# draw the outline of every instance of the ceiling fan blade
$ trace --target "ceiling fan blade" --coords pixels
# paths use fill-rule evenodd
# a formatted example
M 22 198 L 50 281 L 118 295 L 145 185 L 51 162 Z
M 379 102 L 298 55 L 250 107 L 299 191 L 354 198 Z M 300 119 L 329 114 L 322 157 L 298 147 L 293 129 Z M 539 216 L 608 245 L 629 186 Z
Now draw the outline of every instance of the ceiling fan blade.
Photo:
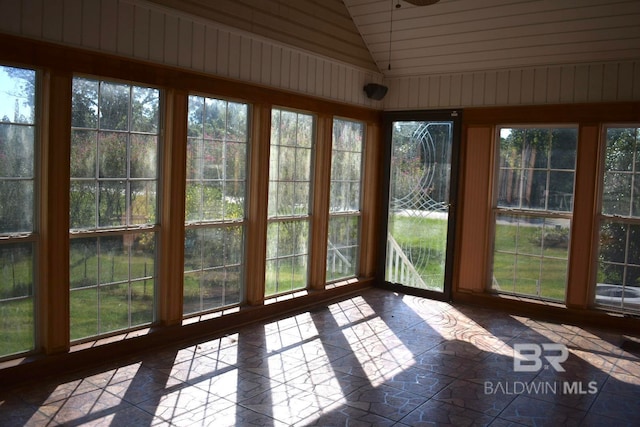
M 423 6 L 432 5 L 439 2 L 441 0 L 403 0 L 405 1 L 416 6 Z

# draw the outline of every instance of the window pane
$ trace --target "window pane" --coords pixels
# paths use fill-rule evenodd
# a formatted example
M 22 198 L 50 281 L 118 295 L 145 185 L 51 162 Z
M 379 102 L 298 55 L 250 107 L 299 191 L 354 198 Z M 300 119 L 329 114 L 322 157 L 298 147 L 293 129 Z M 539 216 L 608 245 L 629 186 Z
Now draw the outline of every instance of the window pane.
M 135 132 L 141 132 L 154 134 L 158 134 L 158 115 L 159 93 L 156 89 L 133 86 L 132 89 L 132 99 L 131 103 L 132 113 L 132 121 L 131 130 Z
M 1 322 L 0 333 L 0 356 L 28 351 L 34 349 L 34 334 L 35 330 L 34 319 L 34 248 L 33 243 L 5 243 L 0 245 L 0 318 Z
M 71 136 L 71 178 L 96 178 L 96 152 L 97 148 L 96 133 L 92 131 L 80 130 L 73 130 Z
M 527 295 L 542 298 L 562 301 L 564 299 L 567 277 L 570 230 L 570 219 L 540 217 L 516 213 L 500 213 L 496 214 L 494 249 L 492 290 Z
M 35 166 L 36 134 L 35 100 L 36 96 L 36 74 L 34 70 L 0 66 L 0 358 L 12 354 L 28 352 L 35 348 L 35 300 L 34 296 L 36 271 L 35 264 L 35 256 L 38 235 L 34 233 L 37 220 L 34 214 L 36 206 L 35 181 L 37 174 Z
M 70 227 L 73 229 L 89 229 L 97 227 L 96 215 L 97 209 L 96 203 L 97 199 L 97 190 L 95 181 L 83 181 L 77 180 L 70 183 Z
M 595 303 L 618 307 L 624 310 L 640 310 L 640 299 L 635 299 L 640 285 L 640 225 L 626 223 L 621 221 L 602 221 L 600 230 L 599 266 L 598 270 Z
M 73 117 L 71 163 L 71 205 L 70 220 L 72 229 L 76 230 L 152 224 L 157 221 L 157 191 L 158 147 L 159 93 L 157 89 L 74 78 L 73 89 Z
M 327 281 L 331 281 L 347 277 L 352 277 L 357 274 L 359 239 L 359 216 L 346 216 L 344 217 L 331 217 L 329 221 L 329 228 L 327 254 Z
M 514 207 L 524 209 L 563 211 L 571 211 L 573 202 L 574 171 L 576 162 L 577 130 L 573 128 L 541 129 L 502 128 L 500 132 L 500 157 L 498 183 L 498 207 Z
M 74 340 L 153 323 L 153 315 L 155 284 L 155 233 L 147 232 L 72 239 L 70 255 L 71 319 L 71 335 Z
M 74 77 L 73 83 L 72 104 L 70 211 L 70 228 L 75 231 L 70 247 L 71 337 L 75 340 L 149 324 L 154 321 L 156 233 L 152 230 L 127 232 L 128 227 L 153 226 L 157 223 L 157 196 L 160 94 L 157 89 Z M 105 234 L 98 237 L 93 234 L 96 229 L 103 229 Z
M 362 151 L 364 134 L 364 125 L 361 123 L 335 119 L 333 127 L 333 139 L 331 173 L 331 187 L 330 212 L 359 211 L 359 197 L 354 199 L 351 189 L 355 187 L 359 192 L 359 185 L 361 178 Z
M 98 269 L 99 267 L 97 253 L 97 238 L 85 238 L 83 239 L 72 239 L 70 242 L 70 285 L 72 290 L 87 287 L 96 287 L 99 281 L 98 276 Z
M 126 181 L 101 181 L 99 184 L 99 192 L 98 196 L 99 200 L 99 220 L 98 225 L 100 228 L 117 227 L 126 225 Z
M 110 177 L 111 178 L 127 178 L 127 133 L 105 132 L 99 132 L 98 137 L 99 167 L 99 174 L 100 178 Z
M 629 216 L 631 212 L 630 210 L 631 206 L 632 174 L 626 173 L 605 172 L 603 187 L 602 213 L 608 215 L 614 215 Z
M 570 217 L 573 207 L 577 138 L 577 128 L 501 128 L 499 134 L 499 156 L 493 265 L 492 289 L 499 292 L 512 293 L 559 301 L 564 300 L 567 277 L 570 230 Z M 539 216 L 534 211 L 546 212 Z
M 554 211 L 565 211 L 570 212 L 573 208 L 573 195 L 574 175 L 573 171 L 569 172 L 559 171 L 552 171 L 549 175 L 549 193 L 547 209 Z
M 307 220 L 297 220 L 269 223 L 267 231 L 267 270 L 265 295 L 272 295 L 293 290 L 307 288 L 307 268 L 309 233 L 309 225 Z
M 187 148 L 187 177 L 186 214 L 187 222 L 204 221 L 221 221 L 244 218 L 247 141 L 240 139 L 240 135 L 247 135 L 247 130 L 229 129 L 230 126 L 247 126 L 247 114 L 248 108 L 247 104 L 230 103 L 226 101 L 194 96 L 189 96 L 189 114 L 188 123 L 190 136 Z
M 610 128 L 606 130 L 606 139 L 605 168 L 608 171 L 632 171 L 634 168 L 634 162 L 636 151 L 637 128 Z
M 157 223 L 156 214 L 156 210 L 157 202 L 156 198 L 157 190 L 157 181 L 153 180 L 140 180 L 130 182 L 130 191 L 128 191 L 130 198 L 128 201 L 129 210 L 130 214 L 128 220 L 128 225 L 148 225 Z
M 80 78 L 74 78 L 72 89 L 73 93 L 72 102 L 72 128 L 79 128 L 96 129 L 98 126 L 98 101 L 99 81 Z
M 0 65 L 0 86 L 2 102 L 0 102 L 0 122 L 5 123 L 35 124 L 36 75 L 34 70 L 10 67 Z
M 0 177 L 18 177 L 29 178 L 33 177 L 34 167 L 34 127 L 17 124 L 12 124 L 0 123 Z M 4 117 L 3 121 L 9 118 Z
M 360 203 L 360 185 L 362 177 L 362 154 L 364 134 L 364 123 L 337 119 L 333 120 L 330 194 L 329 209 L 330 213 L 327 249 L 327 281 L 332 281 L 357 275 L 357 264 L 359 251 Z M 333 216 L 339 214 L 354 214 L 346 216 Z
M 16 180 L 0 179 L 0 199 L 2 203 L 0 206 L 0 234 L 27 232 L 33 231 L 34 227 L 33 221 L 34 199 L 34 187 L 33 180 L 24 180 L 20 179 Z
M 269 212 L 271 217 L 284 216 L 305 216 L 309 214 L 310 204 L 310 194 L 312 145 L 313 117 L 307 115 L 281 110 L 272 110 L 272 134 L 271 149 L 270 182 Z
M 598 270 L 595 294 L 595 303 L 601 306 L 611 307 L 624 312 L 632 311 L 636 312 L 640 311 L 640 225 L 633 222 L 633 218 L 640 218 L 640 193 L 639 130 L 636 126 L 627 128 L 606 128 L 606 147 L 604 158 L 603 191 L 601 197 L 603 219 L 600 224 Z
M 33 213 L 34 209 L 35 121 L 35 71 L 10 67 L 0 66 L 0 133 L 0 208 L 0 234 L 32 232 L 34 228 L 34 222 Z
M 129 120 L 130 96 L 131 86 L 117 83 L 101 82 L 100 86 L 99 103 L 98 107 L 99 115 L 99 125 L 100 129 L 111 130 L 129 130 Z
M 279 109 L 272 109 L 268 207 L 268 225 L 265 296 L 306 288 L 307 284 L 308 268 L 309 223 L 311 191 L 312 161 L 314 154 L 314 126 L 315 120 L 313 116 Z M 298 216 L 301 220 L 281 221 L 276 220 Z
M 157 146 L 158 148 L 157 136 L 153 135 L 143 135 L 131 134 L 130 155 L 130 167 L 131 169 L 130 174 L 131 178 L 156 178 L 157 168 L 156 170 L 157 160 Z
M 244 226 L 237 223 L 244 220 L 246 187 L 248 143 L 248 105 L 221 100 L 190 95 L 189 102 L 187 153 L 187 172 L 185 214 L 187 224 L 199 224 L 193 228 L 188 228 L 185 235 L 184 294 L 184 315 L 217 309 L 240 303 L 242 295 L 244 263 Z M 206 223 L 219 223 L 215 227 Z M 234 221 L 228 225 L 220 225 Z
M 240 302 L 242 281 L 243 264 L 243 226 L 226 226 L 224 227 L 203 227 L 196 229 L 187 229 L 185 239 L 184 314 L 190 314 L 219 308 Z

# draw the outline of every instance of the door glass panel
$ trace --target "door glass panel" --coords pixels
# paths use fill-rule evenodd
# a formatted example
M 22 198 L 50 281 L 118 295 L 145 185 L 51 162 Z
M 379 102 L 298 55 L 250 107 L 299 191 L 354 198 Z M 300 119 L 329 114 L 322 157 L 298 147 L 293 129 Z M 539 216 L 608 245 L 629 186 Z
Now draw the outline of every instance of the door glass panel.
M 412 287 L 440 292 L 444 292 L 449 219 L 449 208 L 452 149 L 454 123 L 449 121 L 394 121 L 392 125 L 388 233 L 387 238 L 386 281 Z

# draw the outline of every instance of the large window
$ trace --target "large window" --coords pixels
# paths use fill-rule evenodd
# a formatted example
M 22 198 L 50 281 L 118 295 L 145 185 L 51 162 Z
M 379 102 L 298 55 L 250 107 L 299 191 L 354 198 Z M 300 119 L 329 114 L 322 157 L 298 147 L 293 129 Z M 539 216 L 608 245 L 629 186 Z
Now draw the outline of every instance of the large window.
M 608 127 L 605 132 L 606 142 L 602 183 L 601 212 L 597 282 L 595 292 L 595 302 L 599 305 L 624 311 L 640 311 L 640 127 Z
M 35 157 L 36 147 L 36 116 L 35 111 L 36 73 L 32 70 L 0 66 L 0 330 L 0 357 L 11 354 L 29 351 L 34 348 L 35 325 L 34 318 L 34 295 L 36 271 L 34 267 L 37 236 L 37 218 L 35 214 L 36 187 L 35 183 L 36 173 Z
M 244 230 L 248 134 L 248 105 L 197 96 L 189 96 L 187 163 L 185 258 L 184 289 L 184 314 L 190 314 L 240 303 L 242 299 L 244 263 Z
M 574 188 L 577 141 L 577 128 L 505 128 L 499 128 L 498 143 L 499 159 L 495 185 L 496 203 L 494 211 L 495 229 L 492 287 L 494 291 L 524 295 L 545 299 L 563 301 L 565 297 Z
M 272 109 L 272 116 L 268 206 L 267 248 L 265 292 L 266 297 L 307 287 L 310 232 L 310 205 L 312 185 L 312 162 L 314 151 L 314 116 L 280 109 Z
M 160 94 L 157 89 L 85 78 L 73 78 L 72 109 L 70 208 L 70 225 L 71 229 L 70 258 L 71 338 L 75 340 L 149 324 L 154 320 L 158 218 L 159 103 Z
M 338 119 L 334 119 L 333 125 L 329 217 L 329 229 L 327 247 L 327 259 L 326 278 L 328 282 L 356 276 L 358 269 L 359 241 L 360 229 L 360 211 L 362 168 L 362 158 L 364 131 L 364 123 Z

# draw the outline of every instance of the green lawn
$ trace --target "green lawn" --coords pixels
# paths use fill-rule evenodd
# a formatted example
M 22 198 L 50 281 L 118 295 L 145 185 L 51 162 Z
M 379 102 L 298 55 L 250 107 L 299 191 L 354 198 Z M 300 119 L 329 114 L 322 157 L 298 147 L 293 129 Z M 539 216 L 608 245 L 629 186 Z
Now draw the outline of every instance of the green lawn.
M 4 301 L 0 301 L 0 356 L 32 350 L 34 342 L 33 297 Z
M 494 287 L 497 283 L 496 290 L 521 294 L 562 301 L 565 296 L 568 251 L 567 246 L 561 243 L 557 245 L 552 239 L 556 233 L 562 235 L 564 231 L 547 231 L 546 241 L 555 243 L 542 248 L 540 243 L 542 227 L 528 226 L 517 226 L 513 224 L 497 224 L 494 257 L 493 271 Z
M 10 244 L 3 247 L 0 253 L 0 356 L 31 350 L 34 345 L 34 326 L 33 269 L 33 259 L 31 253 L 31 244 Z
M 558 244 L 551 238 L 567 236 L 565 230 L 559 231 L 548 228 L 545 242 L 555 242 L 541 250 L 542 227 L 528 226 L 518 227 L 514 224 L 497 224 L 496 232 L 493 275 L 501 291 L 534 296 L 556 300 L 564 300 L 565 293 L 568 250 L 566 245 Z M 442 289 L 444 281 L 444 266 L 446 253 L 447 221 L 439 218 L 396 215 L 390 218 L 389 230 L 407 256 L 414 262 L 414 266 L 429 288 Z
M 270 296 L 278 294 L 306 288 L 308 280 L 308 269 L 300 259 L 297 263 L 294 258 L 285 259 L 267 260 L 265 287 L 265 296 Z
M 444 218 L 397 215 L 391 215 L 389 225 L 389 231 L 397 242 L 403 249 L 404 253 L 412 262 L 414 267 L 421 277 L 428 289 L 437 290 L 442 290 L 444 285 L 444 277 L 446 253 L 448 221 Z
M 227 305 L 239 303 L 241 299 L 241 290 L 239 266 L 228 268 L 219 268 L 202 271 L 197 271 L 189 272 L 184 275 L 184 284 L 183 293 L 184 297 L 183 310 L 184 314 L 196 313 L 205 310 L 210 310 L 222 307 Z
M 71 338 L 74 340 L 153 322 L 154 284 L 154 258 L 144 253 L 125 254 L 121 252 L 103 254 L 99 262 L 96 256 L 87 256 L 81 250 L 71 250 Z M 568 249 L 562 245 L 540 248 L 541 227 L 498 224 L 496 230 L 493 276 L 501 291 L 563 301 L 565 293 Z M 409 257 L 414 260 L 416 269 L 430 289 L 441 289 L 444 282 L 444 266 L 446 250 L 447 223 L 445 219 L 396 215 L 391 218 L 390 231 Z M 27 296 L 21 299 L 0 300 L 0 356 L 30 350 L 34 343 L 33 297 Z M 305 263 L 283 260 L 268 261 L 265 288 L 265 296 L 306 288 L 307 284 L 307 269 Z M 9 298 L 22 287 L 30 288 L 32 277 L 30 256 L 10 264 L 4 263 L 0 272 L 0 290 Z M 187 274 L 185 278 L 185 306 L 194 309 L 200 297 L 200 280 Z M 204 297 L 212 309 L 223 302 L 221 295 L 213 293 Z M 224 289 L 229 296 L 240 300 L 239 284 L 236 289 Z M 124 282 L 96 287 L 99 268 L 101 282 L 120 281 Z M 218 284 L 210 289 L 222 289 Z M 129 276 L 131 289 L 129 294 Z
M 153 319 L 154 291 L 154 279 L 147 279 L 145 285 L 145 279 L 129 283 L 125 283 L 80 289 L 72 289 L 70 297 L 71 323 L 71 339 L 74 340 L 151 323 Z M 129 284 L 132 288 L 129 293 Z

